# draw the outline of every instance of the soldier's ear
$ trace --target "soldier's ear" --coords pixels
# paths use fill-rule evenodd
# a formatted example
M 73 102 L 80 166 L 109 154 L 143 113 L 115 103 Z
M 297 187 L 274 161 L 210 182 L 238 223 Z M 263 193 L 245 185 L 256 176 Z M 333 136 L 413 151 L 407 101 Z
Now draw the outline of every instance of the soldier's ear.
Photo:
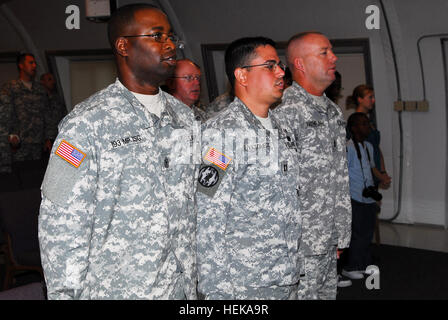
M 129 42 L 126 38 L 122 37 L 120 37 L 116 39 L 114 45 L 115 45 L 115 49 L 118 54 L 122 56 L 128 56 L 128 48 Z
M 247 69 L 245 68 L 237 68 L 234 70 L 235 82 L 243 86 L 246 86 L 247 84 Z
M 295 58 L 294 58 L 293 62 L 294 68 L 303 72 L 305 71 L 304 62 L 302 58 L 298 57 L 297 57 Z

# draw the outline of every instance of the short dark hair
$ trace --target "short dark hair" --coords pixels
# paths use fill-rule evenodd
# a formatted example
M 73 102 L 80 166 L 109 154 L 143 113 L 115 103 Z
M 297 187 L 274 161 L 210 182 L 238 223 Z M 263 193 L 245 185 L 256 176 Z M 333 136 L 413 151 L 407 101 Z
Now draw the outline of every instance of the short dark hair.
M 269 38 L 263 37 L 244 37 L 246 38 L 241 38 L 234 41 L 228 46 L 225 52 L 225 68 L 228 79 L 233 89 L 235 81 L 234 70 L 237 68 L 242 67 L 250 63 L 250 61 L 256 54 L 255 49 L 261 46 L 265 46 L 269 45 L 275 48 L 275 42 Z
M 346 131 L 347 130 L 353 137 L 353 132 L 352 130 L 354 126 L 356 126 L 360 119 L 364 117 L 368 119 L 369 119 L 367 115 L 368 114 L 366 114 L 362 112 L 355 112 L 350 115 L 347 121 Z
M 139 3 L 135 4 L 131 4 L 123 6 L 114 11 L 108 23 L 108 39 L 111 46 L 115 53 L 115 41 L 118 37 L 123 36 L 124 30 L 135 22 L 135 13 L 140 10 L 145 9 L 156 9 L 162 11 L 160 8 L 154 5 L 145 3 Z
M 27 56 L 31 56 L 31 57 L 35 58 L 33 54 L 28 52 L 22 52 L 24 53 L 20 53 L 17 57 L 16 62 L 17 67 L 19 70 L 20 72 L 19 64 L 23 63 L 25 60 Z

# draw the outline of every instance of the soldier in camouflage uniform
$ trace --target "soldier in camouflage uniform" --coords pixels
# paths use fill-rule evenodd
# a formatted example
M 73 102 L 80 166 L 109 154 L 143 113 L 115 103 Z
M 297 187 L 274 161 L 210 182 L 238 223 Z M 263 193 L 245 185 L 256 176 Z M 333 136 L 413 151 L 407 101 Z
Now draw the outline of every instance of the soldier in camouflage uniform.
M 158 88 L 173 71 L 176 62 L 175 39 L 166 15 L 154 6 L 143 4 L 120 7 L 109 20 L 109 40 L 114 51 L 119 77 L 116 82 L 76 106 L 61 122 L 42 187 L 43 198 L 39 218 L 39 235 L 43 268 L 50 299 L 195 299 L 197 280 L 195 262 L 195 220 L 193 196 L 195 166 L 191 160 L 179 161 L 181 152 L 175 149 L 176 142 L 187 146 L 192 140 L 189 131 L 195 119 L 189 108 Z
M 206 108 L 207 118 L 212 118 L 214 117 L 223 110 L 228 107 L 230 103 L 234 100 L 234 96 L 233 89 L 229 89 L 229 91 L 222 94 L 214 99 Z
M 345 124 L 341 110 L 322 93 L 334 79 L 336 56 L 333 54 L 331 44 L 325 36 L 319 33 L 308 32 L 295 35 L 289 40 L 287 50 L 287 60 L 294 79 L 293 85 L 285 90 L 282 104 L 273 111 L 282 122 L 293 127 L 300 148 L 300 203 L 303 220 L 303 233 L 301 247 L 301 255 L 305 256 L 299 288 L 299 299 L 335 299 L 337 286 L 336 260 L 338 255 L 337 248 L 341 249 L 349 246 L 351 231 L 351 209 L 345 143 Z
M 9 118 L 7 129 L 2 124 L 2 130 L 8 130 L 8 139 L 14 149 L 12 153 L 12 161 L 17 162 L 41 160 L 44 149 L 49 149 L 50 145 L 49 140 L 55 138 L 55 133 L 50 131 L 49 102 L 44 88 L 37 82 L 34 79 L 36 72 L 36 64 L 34 56 L 29 53 L 19 55 L 17 63 L 19 71 L 19 79 L 7 82 L 0 90 L 0 99 L 1 109 L 6 110 L 6 113 L 1 115 L 2 119 Z M 3 157 L 11 157 L 11 151 L 7 147 Z
M 50 111 L 50 128 L 52 136 L 57 137 L 57 127 L 62 118 L 67 114 L 67 110 L 63 100 L 56 90 L 55 80 L 53 74 L 49 73 L 46 73 L 41 76 L 40 81 L 43 87 L 46 89 L 49 101 Z
M 201 108 L 199 106 L 200 93 L 201 85 L 200 81 L 201 73 L 199 66 L 189 59 L 182 59 L 177 61 L 176 68 L 172 77 L 167 82 L 168 92 L 176 98 L 184 103 L 193 110 L 196 120 L 203 122 L 206 120 L 206 112 Z
M 296 299 L 299 274 L 298 246 L 300 241 L 301 222 L 297 196 L 298 172 L 297 147 L 293 139 L 292 131 L 278 125 L 277 121 L 269 115 L 268 110 L 272 103 L 281 98 L 284 74 L 272 40 L 260 37 L 239 39 L 232 43 L 226 51 L 226 62 L 229 80 L 235 83 L 236 98 L 227 109 L 203 125 L 202 138 L 202 164 L 199 171 L 197 192 L 198 222 L 198 272 L 199 282 L 198 291 L 208 299 Z M 245 50 L 245 55 L 239 56 L 238 49 Z
M 12 162 L 9 138 L 10 128 L 12 113 L 12 105 L 8 101 L 8 96 L 0 94 L 0 174 L 9 174 L 12 172 L 11 163 Z

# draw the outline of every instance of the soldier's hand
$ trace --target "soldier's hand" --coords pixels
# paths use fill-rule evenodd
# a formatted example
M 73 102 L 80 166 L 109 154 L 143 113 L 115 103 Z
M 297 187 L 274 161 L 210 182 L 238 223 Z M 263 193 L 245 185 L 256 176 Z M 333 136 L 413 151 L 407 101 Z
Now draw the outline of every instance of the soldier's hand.
M 16 147 L 20 144 L 20 140 L 18 136 L 16 135 L 9 135 L 8 140 L 12 147 Z

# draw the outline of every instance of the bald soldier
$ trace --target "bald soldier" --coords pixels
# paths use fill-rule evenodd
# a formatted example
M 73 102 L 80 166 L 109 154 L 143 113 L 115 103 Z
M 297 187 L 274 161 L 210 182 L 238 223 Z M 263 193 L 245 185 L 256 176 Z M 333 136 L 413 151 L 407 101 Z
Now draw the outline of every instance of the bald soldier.
M 189 59 L 177 60 L 176 68 L 172 77 L 167 82 L 167 86 L 169 89 L 169 93 L 179 100 L 181 101 L 191 108 L 195 115 L 195 120 L 203 122 L 206 120 L 206 115 L 204 110 L 200 106 L 201 74 L 199 66 Z
M 180 162 L 175 141 L 184 146 L 192 141 L 189 132 L 194 120 L 192 111 L 172 96 L 161 91 L 159 87 L 172 73 L 176 64 L 176 46 L 178 42 L 165 13 L 149 4 L 123 6 L 113 13 L 108 26 L 108 33 L 118 70 L 118 80 L 76 106 L 61 122 L 42 187 L 42 201 L 39 219 L 39 235 L 42 260 L 49 299 L 196 299 L 195 236 L 195 220 L 192 197 L 195 168 L 191 161 Z
M 299 286 L 299 299 L 335 299 L 337 287 L 336 263 L 338 254 L 337 249 L 348 248 L 351 232 L 351 209 L 345 143 L 345 122 L 340 108 L 324 95 L 324 91 L 335 79 L 337 57 L 333 53 L 331 43 L 323 34 L 316 32 L 305 32 L 293 36 L 288 42 L 286 54 L 294 83 L 284 91 L 282 104 L 273 111 L 282 122 L 293 128 L 299 147 L 300 183 L 300 205 L 303 222 L 303 233 L 300 248 L 304 258 Z

